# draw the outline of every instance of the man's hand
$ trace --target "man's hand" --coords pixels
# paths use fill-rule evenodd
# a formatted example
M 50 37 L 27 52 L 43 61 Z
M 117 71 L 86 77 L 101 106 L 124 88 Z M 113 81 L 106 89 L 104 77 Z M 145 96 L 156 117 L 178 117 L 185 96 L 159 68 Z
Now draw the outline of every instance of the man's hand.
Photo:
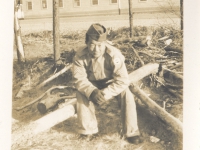
M 90 96 L 91 101 L 98 105 L 99 105 L 103 104 L 106 100 L 105 101 L 104 95 L 102 91 L 98 89 L 95 89 Z

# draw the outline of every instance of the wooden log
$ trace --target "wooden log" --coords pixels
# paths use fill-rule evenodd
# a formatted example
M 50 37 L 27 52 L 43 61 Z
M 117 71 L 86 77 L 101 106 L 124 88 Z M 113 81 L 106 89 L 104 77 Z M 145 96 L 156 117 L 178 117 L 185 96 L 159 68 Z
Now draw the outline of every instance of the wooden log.
M 158 71 L 159 64 L 155 63 L 149 63 L 145 65 L 136 70 L 129 74 L 129 78 L 131 81 L 131 83 L 134 83 L 153 73 L 159 72 Z
M 141 54 L 146 55 L 150 57 L 155 61 L 160 61 L 156 59 L 168 59 L 168 57 L 164 56 L 154 56 L 151 54 L 145 53 L 147 52 L 140 51 L 137 53 Z M 163 60 L 166 62 L 168 60 Z
M 66 66 L 60 71 L 53 75 L 51 77 L 44 81 L 35 88 L 39 88 L 43 86 L 57 77 L 64 73 L 72 67 L 71 63 L 70 65 Z
M 29 124 L 22 127 L 12 133 L 12 147 L 13 149 L 21 144 L 22 144 L 32 138 L 39 133 L 40 133 L 49 129 L 59 123 L 64 121 L 69 118 L 73 116 L 76 112 L 75 106 L 76 100 L 74 100 L 69 104 L 67 105 L 62 108 L 56 110 L 52 113 L 48 114 L 37 120 L 33 122 L 30 122 Z
M 42 114 L 45 114 L 46 113 L 48 109 L 52 108 L 60 101 L 58 100 L 69 99 L 77 97 L 75 96 L 77 95 L 71 96 L 65 96 L 61 97 L 58 95 L 50 95 L 45 99 L 44 99 L 40 102 L 38 103 L 37 107 L 38 111 Z
M 149 110 L 156 114 L 159 118 L 169 125 L 175 133 L 176 133 L 181 137 L 182 137 L 183 131 L 183 127 L 182 122 L 167 112 L 155 102 L 150 98 L 147 95 L 144 91 L 143 91 L 137 86 L 133 84 L 131 84 L 129 88 L 130 88 L 131 92 L 135 95 L 147 106 Z

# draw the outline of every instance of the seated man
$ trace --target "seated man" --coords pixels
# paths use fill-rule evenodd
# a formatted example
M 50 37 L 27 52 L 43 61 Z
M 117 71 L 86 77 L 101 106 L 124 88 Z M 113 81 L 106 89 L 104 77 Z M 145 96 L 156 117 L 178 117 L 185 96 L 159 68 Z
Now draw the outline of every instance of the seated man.
M 122 130 L 124 135 L 130 143 L 134 143 L 136 144 L 141 141 L 137 123 L 137 118 L 136 107 L 133 95 L 128 88 L 130 83 L 128 73 L 124 62 L 125 58 L 118 49 L 112 46 L 106 41 L 107 33 L 106 28 L 99 24 L 92 24 L 88 30 L 86 34 L 86 38 L 85 42 L 87 45 L 87 47 L 77 52 L 73 62 L 73 76 L 75 80 L 75 86 L 77 90 L 77 112 L 78 122 L 80 126 L 78 131 L 82 136 L 87 137 L 91 137 L 98 132 L 97 120 L 96 120 L 94 104 L 100 105 L 106 101 L 111 99 L 114 97 L 121 101 L 121 111 L 123 130 Z

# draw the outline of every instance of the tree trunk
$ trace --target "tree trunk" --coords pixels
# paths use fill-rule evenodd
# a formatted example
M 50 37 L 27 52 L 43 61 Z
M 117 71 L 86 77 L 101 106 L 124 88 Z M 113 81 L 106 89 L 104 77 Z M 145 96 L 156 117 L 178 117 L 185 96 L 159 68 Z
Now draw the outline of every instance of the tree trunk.
M 60 50 L 59 35 L 60 35 L 59 32 L 59 24 L 60 26 L 59 17 L 59 0 L 53 0 L 53 35 L 54 51 L 54 57 L 55 65 L 59 64 L 58 63 L 59 58 L 60 60 Z
M 132 38 L 133 34 L 133 17 L 132 4 L 132 0 L 129 0 L 129 16 L 130 30 L 130 38 Z
M 23 46 L 21 38 L 21 32 L 18 19 L 17 17 L 16 2 L 14 1 L 15 2 L 14 7 L 15 5 L 14 18 L 14 25 L 15 39 L 17 47 L 17 52 L 18 62 L 21 63 L 25 62 L 25 59 Z
M 130 88 L 131 92 L 135 95 L 146 105 L 148 109 L 154 113 L 162 120 L 170 126 L 175 133 L 176 133 L 181 137 L 182 137 L 183 131 L 182 122 L 167 112 L 162 108 L 155 102 L 147 96 L 145 92 L 143 91 L 138 87 L 134 85 L 132 85 L 128 88 Z
M 180 8 L 181 20 L 181 30 L 183 30 L 183 0 L 180 0 Z

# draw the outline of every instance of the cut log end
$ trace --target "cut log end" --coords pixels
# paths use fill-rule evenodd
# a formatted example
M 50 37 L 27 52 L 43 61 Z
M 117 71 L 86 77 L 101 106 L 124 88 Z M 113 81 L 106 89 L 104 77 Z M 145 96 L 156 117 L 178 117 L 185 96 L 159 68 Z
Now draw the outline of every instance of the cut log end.
M 47 108 L 46 108 L 45 104 L 41 103 L 38 103 L 37 107 L 38 111 L 42 114 L 45 114 L 47 112 Z

